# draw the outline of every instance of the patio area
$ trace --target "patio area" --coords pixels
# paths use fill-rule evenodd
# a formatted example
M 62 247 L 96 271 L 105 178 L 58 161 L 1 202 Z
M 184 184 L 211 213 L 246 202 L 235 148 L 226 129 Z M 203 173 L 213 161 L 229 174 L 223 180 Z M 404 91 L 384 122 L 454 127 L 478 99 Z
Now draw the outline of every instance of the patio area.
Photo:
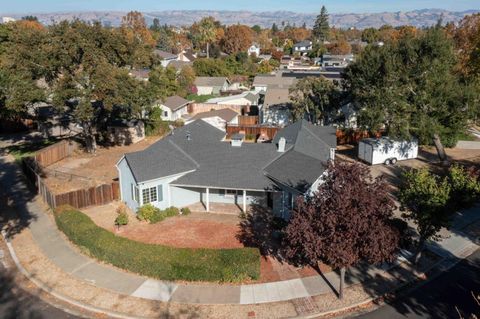
M 203 203 L 199 202 L 189 206 L 188 207 L 192 212 L 208 214 L 214 213 L 215 214 L 222 214 L 238 216 L 244 211 L 240 205 L 223 203 L 216 203 L 210 202 L 209 212 L 207 212 L 206 207 Z M 247 213 L 250 209 L 250 205 L 246 205 Z

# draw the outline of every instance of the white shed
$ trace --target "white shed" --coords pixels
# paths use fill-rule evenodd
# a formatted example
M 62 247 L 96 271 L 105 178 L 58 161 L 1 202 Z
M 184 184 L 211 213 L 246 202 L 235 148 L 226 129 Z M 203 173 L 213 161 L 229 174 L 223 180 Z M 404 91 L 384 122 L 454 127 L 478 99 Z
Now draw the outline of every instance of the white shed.
M 369 138 L 361 140 L 358 147 L 358 158 L 372 165 L 384 163 L 388 165 L 393 164 L 400 160 L 415 159 L 418 154 L 418 141 L 416 140 L 407 141 L 403 140 L 394 140 L 387 137 L 383 137 L 379 138 Z

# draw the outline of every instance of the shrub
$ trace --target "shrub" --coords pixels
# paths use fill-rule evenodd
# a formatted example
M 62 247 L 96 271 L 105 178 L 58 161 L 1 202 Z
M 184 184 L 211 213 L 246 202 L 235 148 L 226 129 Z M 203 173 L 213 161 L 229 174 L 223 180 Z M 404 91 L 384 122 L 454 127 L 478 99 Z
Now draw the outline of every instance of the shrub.
M 181 214 L 184 215 L 189 215 L 191 214 L 191 210 L 187 207 L 185 207 L 181 209 Z
M 157 219 L 160 214 L 160 209 L 157 208 L 150 204 L 145 204 L 138 209 L 137 213 L 137 217 L 139 220 L 146 221 L 152 223 L 152 221 Z
M 128 216 L 126 212 L 124 211 L 120 213 L 119 213 L 115 220 L 115 224 L 116 226 L 120 226 L 127 225 L 128 223 Z
M 463 167 L 459 165 L 453 165 L 449 170 L 448 179 L 450 183 L 452 192 L 451 197 L 453 205 L 460 208 L 468 207 L 474 204 L 480 197 L 480 182 L 477 177 L 473 173 L 468 171 Z
M 252 248 L 222 249 L 200 249 L 176 248 L 138 242 L 122 237 L 116 236 L 112 233 L 98 226 L 86 215 L 72 208 L 65 208 L 56 211 L 55 218 L 58 228 L 75 244 L 79 246 L 89 255 L 114 266 L 146 276 L 166 280 L 210 281 L 223 282 L 237 282 L 249 279 L 258 279 L 260 268 L 260 254 L 258 249 Z

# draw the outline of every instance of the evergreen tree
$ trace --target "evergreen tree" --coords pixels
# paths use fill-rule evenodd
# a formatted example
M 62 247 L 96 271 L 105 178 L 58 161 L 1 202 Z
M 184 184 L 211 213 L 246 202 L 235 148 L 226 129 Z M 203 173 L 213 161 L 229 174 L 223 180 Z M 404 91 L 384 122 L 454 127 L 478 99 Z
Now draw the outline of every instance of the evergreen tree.
M 277 23 L 273 23 L 271 28 L 272 34 L 275 34 L 279 32 L 279 29 L 277 25 L 275 24 Z
M 323 5 L 320 13 L 317 17 L 312 31 L 314 36 L 315 40 L 320 41 L 326 41 L 328 38 L 330 30 L 329 21 L 328 22 L 329 16 L 327 10 Z

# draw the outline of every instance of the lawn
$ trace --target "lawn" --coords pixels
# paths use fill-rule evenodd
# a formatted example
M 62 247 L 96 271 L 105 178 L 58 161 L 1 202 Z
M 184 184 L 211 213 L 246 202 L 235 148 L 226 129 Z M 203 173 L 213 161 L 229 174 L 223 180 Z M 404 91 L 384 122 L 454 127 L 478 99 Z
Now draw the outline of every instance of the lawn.
M 44 139 L 42 140 L 34 141 L 30 141 L 18 144 L 15 144 L 7 147 L 8 153 L 14 157 L 16 161 L 20 162 L 24 157 L 32 156 L 39 150 L 43 148 L 51 145 L 59 141 L 54 139 Z
M 186 98 L 187 100 L 194 101 L 198 103 L 203 103 L 212 98 L 220 97 L 217 95 L 203 95 L 189 94 Z
M 58 227 L 73 243 L 77 245 L 87 254 L 100 260 L 129 271 L 154 278 L 168 280 L 207 281 L 214 282 L 242 282 L 246 280 L 255 280 L 259 278 L 260 272 L 260 254 L 258 249 L 252 248 L 218 249 L 207 249 L 177 248 L 160 245 L 143 243 L 119 236 L 98 226 L 85 214 L 72 208 L 58 209 L 55 217 Z

